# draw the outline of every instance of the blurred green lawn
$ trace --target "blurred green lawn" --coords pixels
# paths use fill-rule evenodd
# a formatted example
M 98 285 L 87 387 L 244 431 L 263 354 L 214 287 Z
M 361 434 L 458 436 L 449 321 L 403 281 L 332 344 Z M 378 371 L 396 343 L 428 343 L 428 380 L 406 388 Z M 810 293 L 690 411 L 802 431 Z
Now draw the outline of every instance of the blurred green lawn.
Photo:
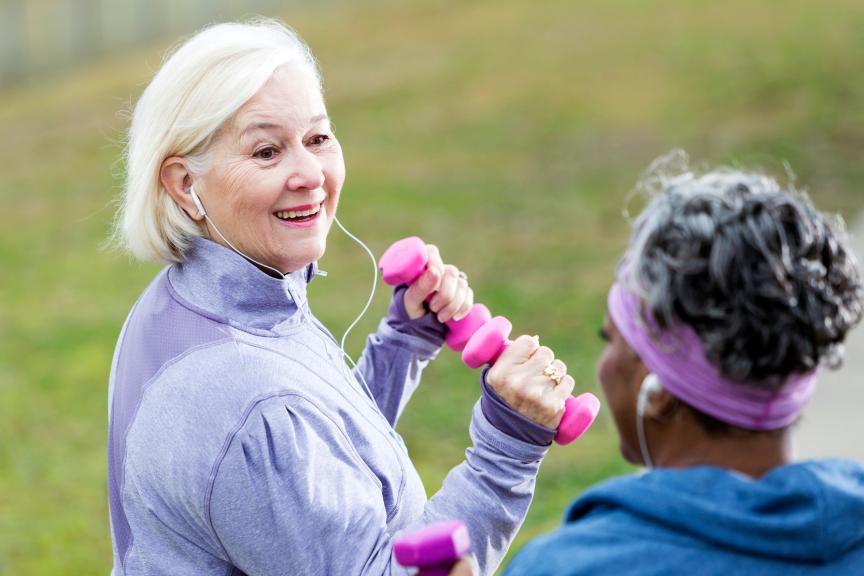
M 581 389 L 598 391 L 593 375 L 606 288 L 629 229 L 621 214 L 626 194 L 649 161 L 674 147 L 686 147 L 697 161 L 736 163 L 780 172 L 788 160 L 819 206 L 849 215 L 862 207 L 864 131 L 864 5 L 859 0 L 803 1 L 610 1 L 601 3 L 488 1 L 330 2 L 279 14 L 306 38 L 322 63 L 330 111 L 345 151 L 348 172 L 340 219 L 379 254 L 395 239 L 414 233 L 439 246 L 446 258 L 468 271 L 478 299 L 511 318 L 518 332 L 537 334 L 567 362 Z M 158 269 L 100 249 L 110 229 L 114 199 L 122 183 L 121 144 L 129 101 L 135 99 L 158 64 L 164 45 L 0 92 L 0 440 L 0 574 L 107 574 L 111 564 L 106 488 L 106 401 L 108 373 L 115 339 L 130 306 Z M 466 448 L 469 411 L 478 394 L 477 378 L 445 350 L 431 368 L 399 426 L 431 495 Z M 568 501 L 593 482 L 631 469 L 619 457 L 612 423 L 605 414 L 588 436 L 570 448 L 554 448 L 541 469 L 535 503 L 517 543 L 556 526 Z M 331 276 L 312 284 L 313 307 L 337 336 L 364 305 L 372 269 L 361 250 L 334 229 L 323 266 Z M 380 288 L 373 309 L 348 341 L 355 354 L 386 309 L 388 290 Z

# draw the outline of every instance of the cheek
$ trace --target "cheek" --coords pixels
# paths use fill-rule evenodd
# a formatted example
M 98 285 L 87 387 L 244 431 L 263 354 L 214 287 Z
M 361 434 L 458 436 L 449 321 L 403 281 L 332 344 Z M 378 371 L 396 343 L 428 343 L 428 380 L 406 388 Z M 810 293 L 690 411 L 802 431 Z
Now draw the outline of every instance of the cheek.
M 618 430 L 622 453 L 628 461 L 632 461 L 632 449 L 635 436 L 634 420 L 635 416 L 635 392 L 632 386 L 632 370 L 629 370 L 623 357 L 621 351 L 612 346 L 607 346 L 600 360 L 597 370 L 597 376 L 606 397 L 607 405 Z
M 597 376 L 605 395 L 610 402 L 614 402 L 620 394 L 621 382 L 620 368 L 616 367 L 616 353 L 612 347 L 607 346 L 600 359 L 597 369 Z
M 335 198 L 338 197 L 345 180 L 346 172 L 344 161 L 341 152 L 339 148 L 333 155 L 326 160 L 325 175 L 328 182 L 329 194 Z
M 218 171 L 213 171 L 207 183 L 210 196 L 220 203 L 229 213 L 236 213 L 255 207 L 257 198 L 250 191 L 260 190 L 259 182 L 260 178 L 251 167 L 239 165 L 229 165 Z

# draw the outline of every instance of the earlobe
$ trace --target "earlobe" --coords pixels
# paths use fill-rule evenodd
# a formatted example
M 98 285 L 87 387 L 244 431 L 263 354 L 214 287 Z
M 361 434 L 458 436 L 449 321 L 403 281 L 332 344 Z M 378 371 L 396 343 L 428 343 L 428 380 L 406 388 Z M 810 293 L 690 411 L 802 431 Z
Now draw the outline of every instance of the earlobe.
M 194 198 L 190 192 L 191 188 L 192 176 L 187 167 L 183 157 L 174 156 L 166 159 L 162 164 L 160 171 L 160 180 L 163 187 L 176 204 L 181 208 L 194 220 L 199 221 L 203 219 L 203 210 L 199 210 Z
M 666 390 L 662 385 L 661 380 L 654 374 L 652 373 L 647 375 L 643 383 L 639 398 L 640 408 L 640 412 L 645 417 L 656 421 L 663 422 L 667 421 L 672 418 L 677 411 L 679 404 L 677 398 Z

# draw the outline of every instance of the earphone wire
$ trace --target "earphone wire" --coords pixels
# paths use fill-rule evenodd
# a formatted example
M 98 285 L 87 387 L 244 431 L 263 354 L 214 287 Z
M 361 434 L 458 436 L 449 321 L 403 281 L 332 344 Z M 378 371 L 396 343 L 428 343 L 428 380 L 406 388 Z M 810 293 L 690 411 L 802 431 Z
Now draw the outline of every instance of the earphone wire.
M 192 186 L 190 186 L 190 192 L 196 201 L 196 206 L 199 207 L 199 211 L 207 221 L 232 250 L 246 259 L 261 267 L 274 271 L 284 280 L 287 276 L 280 271 L 268 265 L 262 263 L 250 257 L 238 249 L 228 240 L 215 223 L 207 214 L 205 209 L 203 209 L 203 204 Z
M 373 281 L 369 296 L 363 309 L 345 331 L 340 342 L 340 349 L 343 355 L 350 363 L 353 369 L 357 369 L 357 364 L 344 347 L 348 335 L 366 313 L 371 305 L 377 286 L 378 271 L 377 262 L 374 255 L 367 245 L 345 228 L 335 215 L 334 220 L 340 229 L 350 238 L 360 245 L 371 259 L 373 270 Z M 276 269 L 250 257 L 238 249 L 228 240 L 215 223 L 207 214 L 200 199 L 190 185 L 190 192 L 201 214 L 214 229 L 226 244 L 238 254 L 261 267 L 274 271 L 284 280 L 287 275 Z M 362 374 L 357 370 L 359 376 L 368 390 L 368 386 Z
M 364 307 L 360 313 L 348 327 L 345 331 L 340 342 L 340 347 L 345 357 L 350 361 L 353 368 L 357 367 L 356 363 L 353 359 L 347 352 L 345 348 L 345 343 L 348 335 L 362 318 L 368 310 L 372 303 L 377 286 L 378 270 L 376 258 L 368 246 L 344 227 L 338 218 L 334 217 L 335 222 L 344 233 L 362 247 L 370 258 L 373 269 L 373 279 L 371 291 Z
M 640 413 L 637 418 L 637 434 L 642 455 L 646 468 L 653 469 L 654 465 L 647 445 L 647 441 L 644 428 L 644 414 Z
M 647 437 L 645 432 L 644 421 L 645 417 L 644 414 L 649 395 L 652 390 L 651 383 L 648 378 L 657 377 L 649 374 L 642 383 L 637 401 L 637 419 L 636 423 L 638 440 L 641 453 L 646 468 L 653 469 L 654 465 L 647 443 Z

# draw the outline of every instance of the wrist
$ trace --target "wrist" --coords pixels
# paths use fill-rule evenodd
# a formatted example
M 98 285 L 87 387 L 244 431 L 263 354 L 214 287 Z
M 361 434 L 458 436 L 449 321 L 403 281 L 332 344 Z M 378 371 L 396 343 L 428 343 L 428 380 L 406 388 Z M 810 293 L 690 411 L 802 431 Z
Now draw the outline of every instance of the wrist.
M 445 325 L 438 321 L 435 314 L 426 310 L 418 317 L 412 318 L 405 306 L 404 296 L 407 289 L 407 285 L 399 285 L 394 288 L 393 295 L 386 320 L 388 325 L 395 330 L 407 334 L 419 337 L 440 346 L 443 344 L 447 329 Z
M 555 436 L 557 430 L 548 428 L 515 411 L 487 382 L 486 377 L 489 370 L 488 365 L 482 372 L 480 377 L 483 394 L 481 398 L 481 408 L 488 421 L 500 431 L 512 437 L 537 446 L 550 446 Z

